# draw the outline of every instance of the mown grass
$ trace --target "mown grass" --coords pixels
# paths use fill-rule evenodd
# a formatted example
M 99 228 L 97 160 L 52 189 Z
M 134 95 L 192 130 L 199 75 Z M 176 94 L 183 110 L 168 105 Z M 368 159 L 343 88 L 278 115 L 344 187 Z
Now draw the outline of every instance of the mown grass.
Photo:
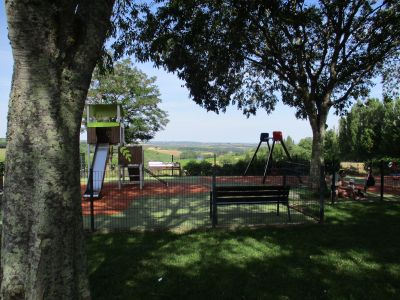
M 363 203 L 340 203 L 333 207 L 329 205 L 326 210 L 326 225 L 315 225 L 280 227 L 268 227 L 255 229 L 198 231 L 180 234 L 169 232 L 119 233 L 92 236 L 88 238 L 88 250 L 90 280 L 93 299 L 397 299 L 400 292 L 400 237 L 399 232 L 400 206 L 395 204 Z

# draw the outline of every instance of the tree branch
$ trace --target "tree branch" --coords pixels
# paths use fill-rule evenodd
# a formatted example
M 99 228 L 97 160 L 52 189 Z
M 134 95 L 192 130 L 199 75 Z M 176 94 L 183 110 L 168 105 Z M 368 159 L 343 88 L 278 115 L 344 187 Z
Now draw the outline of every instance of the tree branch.
M 81 0 L 77 7 L 76 14 L 78 18 L 78 30 L 75 34 L 76 42 L 76 47 L 72 49 L 70 54 L 74 60 L 75 68 L 85 68 L 88 64 L 88 58 L 93 56 L 92 52 L 99 52 L 98 46 L 103 44 L 107 34 L 107 32 L 110 28 L 110 20 L 115 0 Z

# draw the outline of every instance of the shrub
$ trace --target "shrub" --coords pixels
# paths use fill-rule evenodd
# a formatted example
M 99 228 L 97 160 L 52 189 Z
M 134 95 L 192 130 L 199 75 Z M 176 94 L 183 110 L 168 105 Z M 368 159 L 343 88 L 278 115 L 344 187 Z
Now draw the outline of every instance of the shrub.
M 185 168 L 186 172 L 190 175 L 193 176 L 208 176 L 212 175 L 212 165 L 210 162 L 206 161 L 197 162 L 195 161 L 190 161 L 186 164 Z
M 216 175 L 221 176 L 242 176 L 249 162 L 246 160 L 239 160 L 234 163 L 226 163 L 221 166 L 218 165 L 213 167 L 211 163 L 207 161 L 198 162 L 193 160 L 188 162 L 185 167 L 186 174 L 193 176 L 208 176 L 212 175 L 214 170 Z M 284 161 L 274 161 L 268 174 L 279 175 L 308 175 L 309 171 L 309 162 L 301 160 L 289 163 Z M 249 168 L 247 175 L 251 176 L 254 175 L 259 176 L 263 174 L 265 166 L 265 158 L 256 158 Z

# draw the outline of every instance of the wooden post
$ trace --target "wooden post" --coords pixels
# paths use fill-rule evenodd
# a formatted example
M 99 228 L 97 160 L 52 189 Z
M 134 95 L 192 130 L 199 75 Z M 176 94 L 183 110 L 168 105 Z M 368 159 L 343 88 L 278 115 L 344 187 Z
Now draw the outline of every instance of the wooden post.
M 144 189 L 143 188 L 144 182 L 143 165 L 144 164 L 139 164 L 139 180 L 140 190 Z

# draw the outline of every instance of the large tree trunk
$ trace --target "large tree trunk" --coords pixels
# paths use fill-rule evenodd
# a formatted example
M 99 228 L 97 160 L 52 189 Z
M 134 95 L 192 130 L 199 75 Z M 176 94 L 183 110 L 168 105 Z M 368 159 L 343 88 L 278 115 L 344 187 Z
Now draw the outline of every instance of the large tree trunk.
M 82 222 L 79 171 L 79 135 L 82 112 L 93 69 L 101 51 L 109 24 L 113 1 L 77 1 L 52 2 L 42 1 L 17 1 L 6 1 L 9 35 L 14 57 L 14 71 L 8 118 L 5 182 L 2 219 L 1 270 L 1 299 L 90 299 L 90 294 L 87 276 Z
M 321 127 L 313 129 L 313 136 L 312 149 L 311 160 L 310 171 L 311 183 L 313 187 L 319 187 L 320 177 L 320 173 L 321 167 L 324 163 L 323 152 L 323 144 L 325 132 L 325 125 L 323 126 L 319 126 Z
M 311 155 L 310 176 L 310 180 L 312 188 L 319 188 L 320 184 L 321 168 L 324 164 L 324 159 L 323 155 L 324 151 L 323 146 L 325 134 L 325 129 L 328 111 L 320 111 L 318 116 L 312 117 L 309 116 L 309 118 L 313 134 L 312 151 Z

